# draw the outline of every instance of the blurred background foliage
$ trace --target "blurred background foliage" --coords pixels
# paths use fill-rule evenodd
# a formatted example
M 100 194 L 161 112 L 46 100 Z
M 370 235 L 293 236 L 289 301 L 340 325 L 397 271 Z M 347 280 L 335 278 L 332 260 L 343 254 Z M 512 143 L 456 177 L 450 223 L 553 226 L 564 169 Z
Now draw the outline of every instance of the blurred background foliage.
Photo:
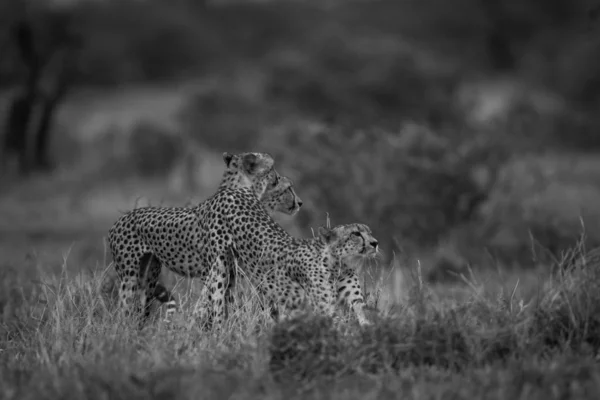
M 597 109 L 600 105 L 600 33 L 589 11 L 593 4 L 583 0 L 518 0 L 226 1 L 174 0 L 33 1 L 5 0 L 0 5 L 0 82 L 3 120 L 8 120 L 8 105 L 26 78 L 11 29 L 21 19 L 30 22 L 38 49 L 50 49 L 67 36 L 78 40 L 69 77 L 72 88 L 61 103 L 52 124 L 49 150 L 53 168 L 40 174 L 14 179 L 7 170 L 2 180 L 5 227 L 13 227 L 28 218 L 26 207 L 40 207 L 23 199 L 27 191 L 56 217 L 74 221 L 79 212 L 87 216 L 82 224 L 103 231 L 140 195 L 177 204 L 202 200 L 215 188 L 222 172 L 221 152 L 268 151 L 275 156 L 278 170 L 294 180 L 305 207 L 295 219 L 284 221 L 295 234 L 306 236 L 330 215 L 333 224 L 359 221 L 370 225 L 381 242 L 388 260 L 400 253 L 424 258 L 432 279 L 451 277 L 443 271 L 497 264 L 524 267 L 553 262 L 585 232 L 588 246 L 600 245 L 600 165 Z M 10 129 L 3 121 L 4 137 Z

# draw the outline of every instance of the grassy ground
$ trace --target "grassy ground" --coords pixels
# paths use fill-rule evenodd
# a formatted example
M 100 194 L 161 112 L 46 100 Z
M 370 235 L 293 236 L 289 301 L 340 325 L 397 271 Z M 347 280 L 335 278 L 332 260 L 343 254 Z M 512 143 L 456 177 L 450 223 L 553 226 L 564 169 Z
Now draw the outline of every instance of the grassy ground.
M 483 272 L 463 277 L 458 284 L 429 286 L 421 282 L 418 266 L 393 264 L 393 268 L 368 279 L 369 316 L 374 325 L 361 329 L 351 317 L 336 326 L 328 320 L 309 316 L 274 326 L 247 285 L 242 285 L 233 314 L 222 330 L 206 331 L 194 313 L 199 285 L 180 284 L 177 289 L 183 305 L 182 313 L 169 324 L 162 321 L 157 307 L 154 320 L 141 330 L 118 314 L 113 297 L 99 294 L 102 275 L 110 264 L 102 246 L 102 233 L 88 230 L 89 235 L 3 235 L 0 301 L 0 397 L 5 398 L 130 398 L 231 398 L 248 399 L 311 398 L 356 399 L 368 398 L 451 399 L 522 399 L 595 398 L 600 394 L 600 370 L 595 359 L 600 343 L 599 272 L 591 270 L 570 271 L 565 277 L 553 278 L 542 269 L 520 273 L 505 271 Z M 365 276 L 378 269 L 365 267 Z
M 0 377 L 4 383 L 0 392 L 4 398 L 195 398 L 275 398 L 307 396 L 307 392 L 316 398 L 471 398 L 563 398 L 568 395 L 580 398 L 595 398 L 599 392 L 599 373 L 594 357 L 598 330 L 583 338 L 572 324 L 584 323 L 595 312 L 573 302 L 574 314 L 560 323 L 565 332 L 551 319 L 541 322 L 540 318 L 561 318 L 560 297 L 566 295 L 585 301 L 589 300 L 569 291 L 574 275 L 566 281 L 535 285 L 502 293 L 490 281 L 463 288 L 463 297 L 441 287 L 425 288 L 413 281 L 407 284 L 407 294 L 400 303 L 388 305 L 370 313 L 375 326 L 361 329 L 352 321 L 336 326 L 325 320 L 310 318 L 276 326 L 258 308 L 247 290 L 239 298 L 241 305 L 221 332 L 206 332 L 192 314 L 192 307 L 187 302 L 182 315 L 169 324 L 156 320 L 140 331 L 116 314 L 113 302 L 98 295 L 99 273 L 60 274 L 34 283 L 31 278 L 35 271 L 16 268 L 4 281 Z M 528 296 L 532 299 L 523 304 L 522 299 Z

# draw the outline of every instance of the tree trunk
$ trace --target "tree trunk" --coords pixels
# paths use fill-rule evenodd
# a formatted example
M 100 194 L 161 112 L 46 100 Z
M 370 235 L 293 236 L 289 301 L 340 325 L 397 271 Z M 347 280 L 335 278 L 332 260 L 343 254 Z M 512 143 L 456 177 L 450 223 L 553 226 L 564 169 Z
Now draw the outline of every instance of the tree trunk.
M 58 106 L 67 94 L 70 84 L 69 75 L 71 71 L 69 62 L 70 62 L 68 51 L 64 50 L 65 52 L 60 60 L 55 84 L 53 90 L 49 90 L 48 95 L 44 97 L 40 120 L 37 130 L 34 137 L 34 159 L 36 168 L 43 170 L 47 170 L 51 168 L 51 164 L 48 155 L 54 117 Z

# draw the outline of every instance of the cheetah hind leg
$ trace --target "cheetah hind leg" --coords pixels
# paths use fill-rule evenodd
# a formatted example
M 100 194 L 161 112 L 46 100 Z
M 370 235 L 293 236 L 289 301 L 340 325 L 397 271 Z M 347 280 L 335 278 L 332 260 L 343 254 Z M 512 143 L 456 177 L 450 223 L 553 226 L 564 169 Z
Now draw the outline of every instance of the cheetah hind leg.
M 328 317 L 334 317 L 335 311 L 335 280 L 330 276 L 325 269 L 320 269 L 306 276 L 306 280 L 304 287 L 308 304 L 317 312 Z
M 151 308 L 153 301 L 156 297 L 156 287 L 158 283 L 161 271 L 161 264 L 157 257 L 151 253 L 146 253 L 140 258 L 139 265 L 139 280 L 141 288 L 141 307 L 143 311 L 143 317 L 141 323 L 144 324 L 150 316 Z
M 166 306 L 166 315 L 163 322 L 170 322 L 172 318 L 178 310 L 179 306 L 174 296 L 165 286 L 158 282 L 155 288 L 154 293 L 154 298 Z
M 154 292 L 153 298 L 162 303 L 166 305 L 167 309 L 165 318 L 165 322 L 169 322 L 173 316 L 178 310 L 179 306 L 175 297 L 165 286 L 158 282 L 155 287 Z M 141 310 L 137 310 L 138 314 Z
M 119 296 L 120 309 L 123 311 L 124 318 L 130 318 L 135 315 L 139 315 L 140 311 L 138 283 L 137 276 L 131 276 L 126 274 L 120 277 Z
M 280 322 L 295 318 L 305 312 L 308 305 L 308 300 L 305 289 L 299 283 L 292 279 L 286 274 L 280 274 L 278 279 L 279 287 L 276 293 L 275 298 L 271 303 L 271 315 L 276 321 Z

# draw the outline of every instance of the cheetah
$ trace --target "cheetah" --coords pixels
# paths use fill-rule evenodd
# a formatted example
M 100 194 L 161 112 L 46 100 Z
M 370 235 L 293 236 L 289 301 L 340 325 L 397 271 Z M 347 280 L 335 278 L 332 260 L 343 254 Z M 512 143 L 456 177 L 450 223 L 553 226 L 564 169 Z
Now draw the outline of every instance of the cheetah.
M 322 227 L 318 229 L 319 237 L 312 239 L 305 239 L 302 248 L 310 248 L 315 249 L 314 244 L 318 242 L 329 244 L 330 248 L 314 251 L 310 254 L 292 249 L 286 253 L 286 258 L 280 262 L 285 266 L 281 269 L 305 289 L 313 283 L 310 274 L 314 274 L 314 268 L 321 268 L 319 261 L 325 258 L 330 252 L 333 256 L 329 266 L 330 278 L 334 283 L 337 295 L 337 304 L 341 307 L 344 303 L 353 311 L 360 325 L 366 325 L 370 324 L 364 313 L 364 300 L 360 283 L 355 271 L 347 263 L 349 257 L 373 258 L 379 255 L 378 241 L 374 238 L 369 227 L 363 224 L 355 224 L 340 225 L 330 229 Z M 293 312 L 298 308 L 298 304 L 294 304 L 292 300 L 287 299 L 279 287 L 279 298 L 283 300 L 286 309 Z M 318 306 L 314 297 L 308 299 L 313 307 Z M 301 293 L 300 301 L 303 302 Z
M 292 181 L 288 177 L 280 176 L 278 183 L 275 187 L 266 191 L 261 198 L 261 202 L 267 211 L 271 213 L 277 212 L 291 216 L 295 216 L 302 206 L 303 202 L 298 196 L 294 190 Z M 172 294 L 164 292 L 165 287 L 161 285 L 156 287 L 155 295 L 160 297 L 162 302 L 167 302 L 167 319 L 176 312 L 177 306 L 172 301 Z M 228 304 L 232 305 L 234 302 L 233 291 L 235 286 L 236 272 L 235 264 L 233 264 L 229 271 L 228 285 L 226 288 L 226 297 Z M 207 285 L 203 285 L 199 298 L 205 299 L 209 296 L 207 293 L 208 289 Z
M 273 188 L 266 190 L 261 199 L 262 203 L 268 211 L 272 213 L 279 212 L 286 215 L 295 216 L 302 207 L 303 202 L 294 190 L 293 183 L 288 177 L 280 176 L 278 184 Z M 161 303 L 166 305 L 166 321 L 170 320 L 177 310 L 178 306 L 176 299 L 163 283 L 158 280 L 152 297 Z M 118 279 L 115 269 L 111 269 L 105 276 L 102 282 L 100 290 L 105 296 L 111 296 L 117 288 L 116 282 Z M 232 293 L 235 285 L 235 267 L 230 272 L 226 295 L 230 304 L 233 304 L 233 297 Z M 153 258 L 149 258 L 149 254 L 140 261 L 146 263 L 159 261 Z M 204 285 L 199 298 L 206 298 L 206 285 Z
M 349 225 L 355 228 L 342 227 L 332 230 L 320 229 L 319 240 L 299 239 L 293 237 L 280 227 L 265 211 L 254 192 L 247 188 L 221 188 L 206 201 L 206 212 L 203 219 L 203 234 L 201 247 L 205 253 L 204 260 L 217 272 L 210 282 L 210 296 L 212 320 L 219 325 L 227 318 L 227 300 L 224 296 L 223 288 L 227 267 L 227 255 L 229 251 L 234 251 L 236 259 L 241 260 L 241 268 L 263 295 L 280 306 L 284 305 L 286 309 L 293 309 L 302 305 L 306 296 L 316 310 L 332 316 L 334 309 L 334 275 L 331 270 L 339 257 L 343 258 L 368 252 L 367 244 L 377 252 L 377 242 L 367 229 L 358 224 Z M 356 242 L 363 245 L 346 247 L 350 242 L 349 236 L 357 236 Z
M 264 277 L 263 283 L 275 282 L 274 290 L 257 288 L 267 299 L 271 306 L 271 315 L 275 320 L 279 319 L 281 308 L 293 315 L 309 302 L 309 306 L 318 307 L 314 300 L 307 297 L 306 288 L 312 284 L 311 276 L 318 272 L 315 268 L 320 269 L 320 261 L 331 253 L 333 257 L 330 264 L 330 273 L 329 278 L 334 281 L 337 294 L 337 304 L 341 306 L 345 305 L 352 310 L 361 326 L 370 324 L 364 313 L 364 299 L 360 282 L 355 270 L 351 268 L 347 262 L 346 257 L 375 257 L 379 255 L 378 241 L 373 237 L 369 227 L 363 224 L 339 225 L 330 230 L 322 227 L 318 229 L 319 235 L 311 239 L 296 239 L 299 246 L 288 249 L 285 258 L 278 263 L 275 269 Z M 290 278 L 293 282 L 292 287 L 294 294 L 277 282 L 289 282 Z M 309 253 L 310 257 L 302 258 Z M 231 301 L 226 297 L 225 302 Z M 166 296 L 165 292 L 160 295 Z M 307 275 L 307 265 L 309 266 Z
M 163 265 L 178 274 L 190 277 L 197 277 L 205 281 L 215 272 L 211 270 L 202 249 L 208 242 L 203 237 L 206 232 L 205 215 L 209 210 L 213 212 L 219 206 L 206 201 L 193 208 L 171 207 L 145 207 L 132 210 L 120 217 L 108 231 L 108 241 L 116 271 L 121 283 L 119 289 L 119 303 L 128 316 L 135 309 L 143 312 L 146 318 L 149 313 L 149 303 L 154 298 L 171 300 L 171 295 L 164 296 L 160 289 L 156 291 L 157 282 Z M 228 188 L 245 188 L 251 193 L 254 199 L 264 198 L 264 204 L 276 211 L 295 213 L 302 204 L 292 187 L 292 182 L 286 178 L 281 182 L 281 178 L 273 167 L 274 161 L 271 156 L 265 153 L 250 153 L 235 154 L 223 153 L 223 158 L 226 168 L 218 191 Z M 228 281 L 233 267 L 219 271 L 220 290 L 231 287 Z M 280 200 L 281 189 L 284 199 L 296 199 L 295 205 L 287 208 Z M 222 260 L 228 267 L 233 265 L 232 254 L 224 254 Z M 263 201 L 259 204 L 264 209 Z M 280 191 L 274 190 L 279 187 Z

